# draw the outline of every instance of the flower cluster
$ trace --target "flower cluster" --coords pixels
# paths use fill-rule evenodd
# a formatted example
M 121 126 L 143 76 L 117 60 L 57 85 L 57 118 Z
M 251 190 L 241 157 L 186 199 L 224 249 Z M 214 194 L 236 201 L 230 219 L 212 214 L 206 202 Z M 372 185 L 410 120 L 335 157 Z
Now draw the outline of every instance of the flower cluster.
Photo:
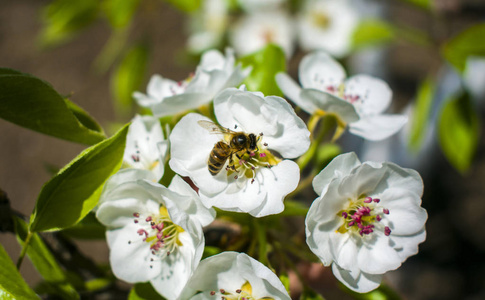
M 348 0 L 302 0 L 296 12 L 292 13 L 288 8 L 289 4 L 287 0 L 254 1 L 240 0 L 236 4 L 241 7 L 242 14 L 235 19 L 226 0 L 210 0 L 204 2 L 201 8 L 192 18 L 190 24 L 191 32 L 187 44 L 190 51 L 198 53 L 211 48 L 220 47 L 224 40 L 224 35 L 228 33 L 230 46 L 240 55 L 245 55 L 259 50 L 270 43 L 280 46 L 288 57 L 292 56 L 297 45 L 305 51 L 324 50 L 337 57 L 345 56 L 350 52 L 352 36 L 360 20 L 354 1 Z
M 257 91 L 248 91 L 244 85 L 237 87 L 250 70 L 235 66 L 232 50 L 226 50 L 226 57 L 214 50 L 203 54 L 201 63 L 192 78 L 178 83 L 155 75 L 150 81 L 147 95 L 134 93 L 139 104 L 150 108 L 154 116 L 135 116 L 127 136 L 123 169 L 108 180 L 103 190 L 96 216 L 106 226 L 112 272 L 120 279 L 132 283 L 149 281 L 158 293 L 168 299 L 290 299 L 288 292 L 276 275 L 262 264 L 244 253 L 226 251 L 202 260 L 205 243 L 204 230 L 216 217 L 215 208 L 225 211 L 243 213 L 258 218 L 281 213 L 285 210 L 284 199 L 299 186 L 300 174 L 307 175 L 294 160 L 303 155 L 315 142 L 306 124 L 284 98 L 264 95 Z M 366 292 L 378 287 L 384 274 L 399 267 L 406 258 L 416 253 L 418 245 L 425 240 L 426 211 L 420 207 L 423 186 L 419 173 L 390 163 L 360 162 L 352 152 L 338 156 L 313 178 L 313 188 L 319 196 L 311 205 L 305 220 L 307 244 L 326 266 L 331 266 L 336 277 L 355 292 Z M 322 117 L 333 115 L 338 121 L 338 128 L 350 127 L 350 132 L 371 140 L 384 139 L 401 128 L 407 118 L 397 115 L 383 115 L 391 100 L 391 89 L 381 80 L 360 74 L 346 80 L 343 68 L 326 53 L 316 52 L 304 58 L 300 66 L 301 89 L 287 74 L 279 73 L 276 79 L 282 91 L 296 104 L 310 114 Z M 162 127 L 158 117 L 179 115 Z M 259 233 L 258 244 L 263 247 L 265 230 Z M 166 160 L 174 176 L 164 174 Z M 206 105 L 197 112 L 185 112 Z M 264 254 L 270 248 L 261 248 L 259 254 Z M 209 103 L 213 104 L 213 112 L 208 111 Z M 268 5 L 278 5 L 279 1 L 271 1 Z M 169 136 L 165 138 L 163 127 Z

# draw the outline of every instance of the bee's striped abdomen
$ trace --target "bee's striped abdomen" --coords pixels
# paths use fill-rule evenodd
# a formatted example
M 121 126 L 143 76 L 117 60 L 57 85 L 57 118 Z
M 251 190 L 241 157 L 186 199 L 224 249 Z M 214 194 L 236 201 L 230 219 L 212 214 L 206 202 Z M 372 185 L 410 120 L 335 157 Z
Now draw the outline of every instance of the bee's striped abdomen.
M 231 147 L 227 144 L 221 141 L 218 141 L 214 146 L 210 154 L 208 162 L 208 168 L 210 173 L 214 176 L 218 174 L 221 170 L 227 160 L 232 153 Z

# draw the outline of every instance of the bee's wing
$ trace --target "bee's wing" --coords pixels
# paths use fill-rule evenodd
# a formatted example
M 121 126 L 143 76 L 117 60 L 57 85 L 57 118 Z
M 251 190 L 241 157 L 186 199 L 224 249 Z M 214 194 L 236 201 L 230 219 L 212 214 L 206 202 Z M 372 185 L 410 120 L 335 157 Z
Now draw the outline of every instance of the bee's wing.
M 199 120 L 198 123 L 200 126 L 207 130 L 211 133 L 218 134 L 231 134 L 235 133 L 233 131 L 229 129 L 216 124 L 210 121 L 203 120 Z

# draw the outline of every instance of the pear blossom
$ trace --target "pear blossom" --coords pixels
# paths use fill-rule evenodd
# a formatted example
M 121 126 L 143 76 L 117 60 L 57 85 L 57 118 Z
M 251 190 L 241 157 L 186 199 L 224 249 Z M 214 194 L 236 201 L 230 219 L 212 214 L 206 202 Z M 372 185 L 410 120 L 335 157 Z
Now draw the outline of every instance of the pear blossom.
M 171 151 L 170 168 L 182 176 L 189 176 L 198 188 L 202 202 L 208 207 L 214 206 L 226 210 L 240 212 L 247 212 L 256 217 L 279 213 L 284 209 L 283 198 L 297 187 L 299 180 L 299 168 L 296 163 L 284 158 L 295 158 L 306 152 L 310 143 L 308 130 L 305 124 L 295 113 L 292 107 L 284 99 L 274 96 L 265 97 L 260 93 L 254 93 L 239 89 L 230 88 L 221 92 L 214 100 L 215 115 L 218 123 L 209 128 L 203 124 L 211 124 L 209 119 L 201 115 L 193 113 L 182 118 L 174 128 L 170 137 Z M 244 141 L 253 139 L 253 148 L 247 147 L 239 148 L 232 146 L 234 135 L 230 132 L 245 135 Z M 221 159 L 220 147 L 232 149 L 227 154 L 225 159 Z M 219 172 L 214 167 L 213 160 L 220 160 Z M 217 151 L 213 152 L 214 147 Z
M 242 8 L 243 9 L 249 13 L 257 12 L 263 10 L 268 11 L 277 9 L 287 2 L 287 0 L 263 0 L 265 1 L 257 0 L 237 0 L 238 3 Z
M 471 56 L 467 58 L 465 72 L 464 70 L 463 79 L 464 85 L 474 98 L 480 102 L 483 102 L 485 99 L 485 85 L 483 84 L 485 81 L 485 56 Z
M 319 196 L 312 204 L 305 220 L 307 241 L 310 248 L 326 266 L 332 265 L 332 270 L 335 276 L 350 289 L 362 293 L 370 291 L 378 287 L 385 273 L 396 269 L 410 256 L 418 253 L 418 244 L 424 241 L 426 236 L 425 227 L 427 216 L 426 210 L 420 206 L 423 187 L 422 179 L 416 171 L 399 167 L 394 163 L 360 162 L 354 153 L 347 153 L 337 157 L 313 179 L 313 188 Z
M 310 114 L 332 114 L 337 117 L 340 129 L 344 129 L 348 125 L 350 133 L 373 141 L 385 139 L 399 131 L 407 121 L 407 116 L 392 114 L 382 114 L 391 104 L 392 92 L 387 83 L 377 78 L 362 74 L 353 76 L 346 79 L 345 71 L 341 65 L 327 54 L 323 52 L 314 52 L 304 57 L 299 67 L 299 77 L 302 88 L 286 73 L 278 73 L 276 77 L 277 84 L 283 92 L 292 101 Z
M 176 298 L 198 264 L 202 256 L 205 242 L 202 227 L 209 224 L 214 219 L 215 213 L 212 209 L 208 209 L 203 206 L 198 196 L 184 180 L 176 175 L 168 188 L 154 182 L 154 174 L 145 170 L 125 169 L 112 176 L 107 182 L 102 193 L 99 206 L 96 215 L 99 221 L 107 227 L 106 237 L 110 251 L 109 258 L 112 270 L 115 276 L 129 283 L 143 282 L 150 281 L 153 286 L 161 295 L 170 300 Z
M 140 106 L 150 108 L 155 116 L 159 117 L 181 113 L 188 110 L 197 108 L 210 102 L 218 92 L 228 87 L 233 87 L 239 85 L 250 72 L 250 68 L 242 69 L 241 65 L 235 65 L 235 57 L 232 49 L 227 49 L 225 57 L 221 52 L 215 50 L 211 50 L 204 53 L 201 58 L 201 61 L 193 75 L 186 79 L 178 82 L 155 75 L 150 79 L 147 89 L 147 95 L 135 91 L 133 95 Z
M 265 10 L 243 16 L 232 28 L 229 37 L 231 45 L 239 55 L 246 55 L 260 50 L 269 44 L 274 44 L 281 47 L 288 58 L 294 53 L 294 35 L 293 22 L 289 16 L 284 12 L 280 10 L 263 11 Z
M 201 9 L 191 17 L 189 26 L 190 30 L 190 34 L 187 41 L 188 50 L 194 53 L 200 53 L 212 48 L 216 48 L 222 44 L 225 31 L 229 22 L 228 5 L 227 0 L 205 0 L 201 5 Z
M 276 300 L 287 300 L 291 299 L 282 283 L 274 273 L 261 263 L 244 253 L 230 252 L 224 252 L 207 258 L 202 261 L 185 287 L 180 295 L 179 300 L 186 300 L 193 299 L 201 300 L 205 299 L 210 300 L 221 299 L 234 300 L 238 299 L 255 300 L 271 299 Z
M 141 116 L 137 115 L 133 120 L 128 130 L 124 155 L 123 158 L 123 167 L 128 168 L 145 169 L 153 172 L 157 181 L 163 176 L 164 171 L 165 159 L 168 148 L 168 140 L 165 140 L 163 132 L 158 119 L 151 116 Z
M 336 57 L 341 57 L 349 53 L 351 46 L 353 33 L 359 22 L 359 15 L 354 3 L 349 0 L 306 0 L 298 17 L 298 31 L 299 43 L 302 49 L 306 51 L 319 50 L 324 50 Z

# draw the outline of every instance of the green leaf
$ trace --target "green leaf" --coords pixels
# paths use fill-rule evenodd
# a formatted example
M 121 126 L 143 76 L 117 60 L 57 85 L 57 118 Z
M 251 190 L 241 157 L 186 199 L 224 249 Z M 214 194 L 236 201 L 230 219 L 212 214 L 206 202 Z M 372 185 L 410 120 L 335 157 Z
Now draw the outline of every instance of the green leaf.
M 306 216 L 308 212 L 309 208 L 305 205 L 299 202 L 290 200 L 285 200 L 284 205 L 286 206 L 285 207 L 284 211 L 280 214 L 277 216 Z
M 13 300 L 18 299 L 23 299 L 27 300 L 32 299 L 40 299 L 35 293 L 27 284 L 24 280 L 14 264 L 1 244 L 0 244 L 0 299 L 4 300 L 11 299 Z
M 322 295 L 319 294 L 312 290 L 306 289 L 305 289 L 301 295 L 300 298 L 300 300 L 325 300 Z
M 352 45 L 354 49 L 358 49 L 366 47 L 371 46 L 379 45 L 387 43 L 393 40 L 395 36 L 394 28 L 389 24 L 381 20 L 373 19 L 368 19 L 362 21 L 356 29 L 353 34 L 352 41 Z
M 49 135 L 70 141 L 88 144 L 93 144 L 103 140 L 105 136 L 100 126 L 84 111 L 79 107 L 69 101 L 64 99 L 47 83 L 39 79 L 27 74 L 23 74 L 14 70 L 6 69 L 0 69 L 0 117 L 15 124 Z
M 38 234 L 33 233 L 27 248 L 27 254 L 34 266 L 54 293 L 64 299 L 79 299 L 79 295 L 74 288 L 68 281 L 62 268 L 60 267 L 55 258 Z M 28 234 L 27 225 L 23 220 L 14 216 L 17 237 L 18 241 L 23 247 Z
M 252 70 L 249 76 L 244 81 L 249 91 L 260 91 L 266 96 L 272 95 L 281 96 L 283 95 L 276 83 L 275 79 L 275 75 L 286 70 L 286 62 L 283 50 L 278 46 L 270 44 L 263 49 L 247 56 L 243 57 L 239 60 L 244 67 L 252 66 Z
M 411 151 L 417 152 L 420 148 L 427 129 L 433 97 L 435 92 L 435 84 L 430 77 L 426 79 L 426 80 L 422 82 L 417 95 L 416 102 L 411 122 L 411 130 L 409 138 L 409 147 Z
M 63 234 L 71 238 L 80 239 L 89 239 L 87 240 L 96 239 L 104 239 L 106 230 L 105 226 L 100 223 L 97 219 L 94 213 L 89 213 L 78 223 L 72 227 L 67 228 L 62 231 Z
M 111 91 L 116 101 L 115 106 L 119 113 L 124 114 L 130 113 L 133 105 L 133 100 L 132 96 L 133 92 L 139 89 L 144 78 L 148 60 L 148 49 L 145 45 L 138 44 L 132 48 L 125 56 L 113 74 L 111 80 Z
M 139 284 L 135 284 L 130 293 L 128 297 L 128 300 L 162 300 L 166 299 L 164 298 L 157 293 L 150 283 L 137 283 Z
M 54 177 L 44 185 L 36 204 L 33 215 L 31 217 L 30 231 L 36 232 L 41 231 L 59 230 L 73 225 L 85 217 L 97 204 L 104 182 L 120 168 L 122 161 L 125 146 L 126 136 L 129 123 L 112 137 L 85 150 L 80 154 Z
M 67 99 L 64 99 L 65 102 L 67 106 L 71 111 L 80 123 L 85 127 L 93 131 L 103 133 L 103 130 L 101 126 L 85 111 L 83 109 Z
M 425 9 L 431 9 L 431 1 L 429 0 L 405 0 L 403 1 L 408 2 Z
M 283 284 L 285 288 L 289 295 L 290 293 L 290 280 L 288 275 L 286 274 L 281 274 L 279 277 L 280 280 Z
M 458 97 L 450 99 L 445 105 L 441 113 L 439 121 L 439 141 L 442 149 L 449 162 L 459 171 L 463 173 L 468 170 L 470 166 L 478 145 L 480 125 L 479 117 L 473 106 L 468 94 L 464 93 Z
M 471 27 L 459 34 L 443 45 L 442 50 L 443 55 L 460 73 L 464 72 L 466 65 L 466 61 L 469 56 L 485 56 L 485 22 Z
M 141 0 L 104 0 L 102 4 L 103 9 L 112 27 L 116 28 L 120 28 L 124 27 L 130 23 L 137 8 Z
M 85 0 L 79 1 L 63 0 L 52 1 L 43 11 L 42 18 L 44 25 L 40 37 L 41 44 L 44 46 L 52 46 L 57 45 L 66 41 L 73 37 L 77 33 L 92 23 L 97 17 L 100 8 L 100 4 L 99 0 Z
M 193 12 L 197 10 L 198 10 L 201 5 L 201 0 L 164 0 L 168 3 L 169 3 L 179 10 L 183 12 Z

